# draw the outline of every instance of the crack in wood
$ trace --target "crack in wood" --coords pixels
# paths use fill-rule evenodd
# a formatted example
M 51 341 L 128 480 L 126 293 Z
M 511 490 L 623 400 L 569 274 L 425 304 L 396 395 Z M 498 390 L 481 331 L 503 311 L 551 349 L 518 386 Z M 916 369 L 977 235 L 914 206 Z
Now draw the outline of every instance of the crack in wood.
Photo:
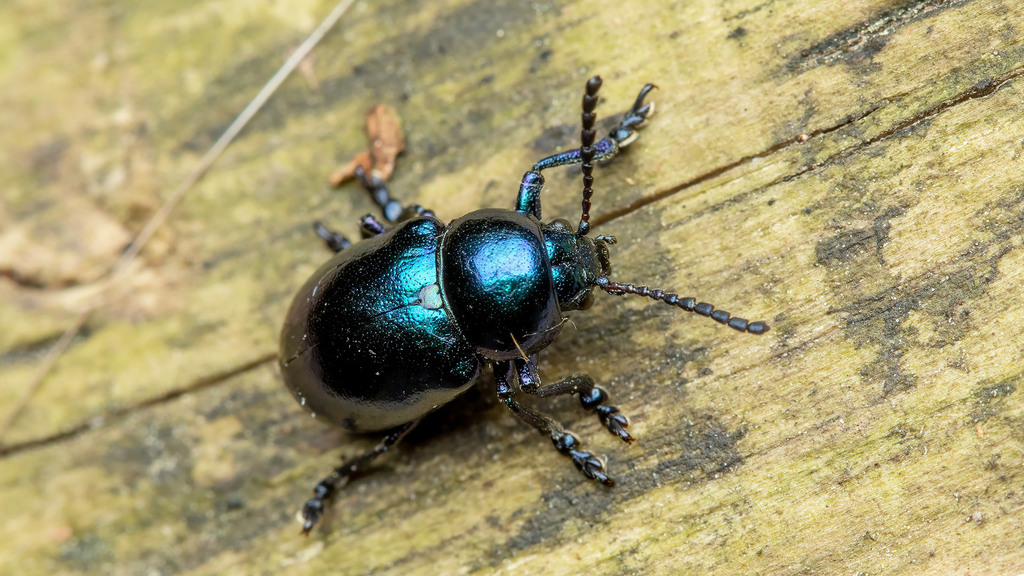
M 987 78 L 977 83 L 967 90 L 906 119 L 872 137 L 844 149 L 819 162 L 808 164 L 801 170 L 777 179 L 757 188 L 735 196 L 700 213 L 714 212 L 782 183 L 790 182 L 808 173 L 832 164 L 878 142 L 896 135 L 963 103 L 990 96 L 1008 83 L 1024 74 L 1024 67 L 1018 67 L 996 77 Z M 711 180 L 732 170 L 770 156 L 791 146 L 803 143 L 815 137 L 827 135 L 859 122 L 892 102 L 892 98 L 885 98 L 860 113 L 847 116 L 840 122 L 834 125 L 784 140 L 754 154 L 745 156 L 677 185 L 640 198 L 622 208 L 610 211 L 592 219 L 595 226 L 606 223 L 634 212 L 648 205 Z
M 170 390 L 162 394 L 141 400 L 123 407 L 109 410 L 99 415 L 92 416 L 83 421 L 47 436 L 10 444 L 0 444 L 0 459 L 28 450 L 45 447 L 102 427 L 131 415 L 139 410 L 164 404 L 190 393 L 208 388 L 259 367 L 277 358 L 277 352 L 264 354 L 239 366 L 198 379 L 187 385 Z
M 912 128 L 922 122 L 929 120 L 958 105 L 974 100 L 990 96 L 1012 80 L 1024 75 L 1024 67 L 1018 67 L 997 77 L 987 78 L 977 83 L 969 89 L 952 98 L 944 100 L 932 107 L 906 119 L 870 138 L 836 153 L 820 162 L 810 164 L 804 169 L 770 184 L 765 188 L 777 184 L 791 181 L 807 173 L 832 164 L 878 142 L 899 134 Z
M 754 161 L 768 157 L 791 146 L 803 143 L 812 138 L 825 135 L 840 130 L 865 118 L 884 106 L 889 100 L 884 100 L 859 113 L 849 115 L 837 124 L 804 134 L 800 134 L 777 143 L 757 153 L 745 156 L 697 176 L 685 182 L 640 198 L 622 208 L 609 211 L 591 219 L 596 226 L 629 214 L 645 206 L 666 198 L 684 190 L 688 189 L 709 181 L 732 170 L 748 164 Z

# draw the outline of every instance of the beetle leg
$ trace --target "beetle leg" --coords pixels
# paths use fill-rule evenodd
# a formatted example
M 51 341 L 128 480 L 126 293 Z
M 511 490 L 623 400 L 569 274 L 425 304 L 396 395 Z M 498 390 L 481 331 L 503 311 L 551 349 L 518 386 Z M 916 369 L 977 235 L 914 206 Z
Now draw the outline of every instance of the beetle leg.
M 355 458 L 345 462 L 317 484 L 314 488 L 314 497 L 308 500 L 304 505 L 301 512 L 303 523 L 302 534 L 308 534 L 319 519 L 324 509 L 325 500 L 329 499 L 341 486 L 348 482 L 353 474 L 359 471 L 402 439 L 418 424 L 420 420 L 415 420 L 399 427 L 390 432 L 379 444 L 369 451 Z
M 611 160 L 621 149 L 634 141 L 638 135 L 637 131 L 654 112 L 654 103 L 644 104 L 644 98 L 656 87 L 652 84 L 646 84 L 639 93 L 632 107 L 625 114 L 617 126 L 606 137 L 591 146 L 595 153 L 594 161 L 603 164 Z M 574 149 L 547 157 L 539 161 L 522 178 L 515 211 L 541 218 L 540 195 L 545 182 L 541 172 L 550 168 L 582 163 L 580 149 Z
M 360 223 L 361 232 L 364 238 L 368 238 L 380 235 L 387 231 L 387 226 L 377 220 L 374 216 L 367 214 L 361 218 Z
M 354 173 L 364 188 L 371 196 L 374 201 L 382 210 L 385 220 L 391 223 L 399 222 L 419 216 L 434 216 L 434 212 L 417 204 L 403 206 L 401 202 L 391 197 L 389 192 L 384 182 L 377 172 L 372 172 L 368 177 L 362 166 L 357 166 Z
M 522 405 L 515 400 L 510 380 L 514 378 L 515 369 L 511 362 L 498 362 L 493 365 L 497 384 L 497 392 L 499 399 L 512 413 L 544 434 L 548 435 L 559 452 L 571 458 L 572 462 L 585 477 L 596 480 L 607 486 L 614 486 L 615 482 L 605 474 L 605 463 L 603 458 L 595 456 L 588 452 L 580 450 L 580 441 L 573 433 L 566 430 L 559 422 L 544 414 Z
M 320 221 L 314 222 L 314 229 L 318 236 L 322 238 L 330 249 L 336 253 L 348 248 L 352 243 L 341 234 L 335 231 L 332 231 L 325 227 Z
M 532 357 L 529 362 L 522 360 L 515 360 L 515 368 L 517 372 L 521 390 L 529 394 L 541 397 L 549 397 L 572 394 L 578 394 L 580 402 L 584 409 L 595 412 L 604 426 L 614 435 L 628 443 L 635 441 L 626 429 L 629 423 L 628 418 L 619 412 L 617 407 L 604 404 L 608 398 L 607 392 L 596 385 L 590 376 L 581 374 L 571 375 L 552 384 L 542 386 Z

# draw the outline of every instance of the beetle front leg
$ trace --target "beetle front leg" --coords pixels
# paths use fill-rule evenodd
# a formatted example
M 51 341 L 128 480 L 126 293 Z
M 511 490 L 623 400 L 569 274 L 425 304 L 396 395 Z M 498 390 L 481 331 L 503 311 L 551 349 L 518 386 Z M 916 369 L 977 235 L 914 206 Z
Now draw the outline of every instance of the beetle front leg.
M 521 390 L 526 393 L 542 397 L 549 397 L 572 394 L 578 394 L 580 402 L 584 409 L 595 412 L 608 431 L 627 443 L 631 443 L 635 440 L 626 429 L 629 424 L 628 418 L 619 412 L 617 407 L 604 404 L 608 398 L 607 392 L 596 385 L 590 376 L 581 374 L 571 375 L 552 384 L 542 386 L 532 357 L 530 361 L 516 359 L 514 362 Z
M 569 457 L 578 470 L 587 478 L 596 480 L 607 486 L 614 486 L 615 482 L 605 474 L 605 464 L 603 459 L 581 450 L 580 440 L 551 417 L 520 404 L 514 399 L 514 392 L 510 382 L 515 376 L 515 369 L 511 362 L 499 362 L 494 364 L 498 398 L 511 412 L 543 434 L 548 435 L 559 452 Z
M 301 512 L 303 523 L 302 533 L 307 536 L 323 513 L 325 501 L 331 498 L 336 491 L 350 479 L 352 475 L 363 468 L 402 439 L 418 424 L 419 419 L 405 424 L 389 433 L 379 444 L 369 451 L 355 458 L 345 462 L 317 484 L 314 488 L 314 497 L 308 500 L 304 505 Z
M 633 142 L 638 135 L 637 129 L 641 128 L 654 111 L 654 103 L 643 104 L 646 97 L 656 86 L 652 84 L 646 84 L 639 93 L 632 107 L 626 113 L 616 128 L 611 131 L 609 135 L 593 145 L 595 153 L 594 162 L 607 163 L 623 148 Z M 547 157 L 539 161 L 523 176 L 515 210 L 524 214 L 531 214 L 540 219 L 541 215 L 540 195 L 545 183 L 542 171 L 550 168 L 582 163 L 580 149 L 574 149 Z

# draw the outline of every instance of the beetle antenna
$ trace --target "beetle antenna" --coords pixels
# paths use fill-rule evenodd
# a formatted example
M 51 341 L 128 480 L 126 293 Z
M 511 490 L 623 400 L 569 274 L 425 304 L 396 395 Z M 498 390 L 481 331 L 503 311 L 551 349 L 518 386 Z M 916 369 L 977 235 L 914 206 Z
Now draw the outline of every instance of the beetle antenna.
M 597 93 L 602 84 L 602 79 L 595 75 L 587 81 L 585 92 L 582 102 L 582 123 L 580 157 L 582 163 L 583 181 L 583 190 L 582 211 L 579 225 L 577 231 L 577 236 L 586 236 L 591 228 L 589 222 L 591 203 L 593 179 L 593 162 L 596 152 L 593 146 L 595 138 L 594 126 L 596 118 L 595 108 L 598 101 Z
M 693 297 L 683 297 L 657 289 L 652 289 L 647 286 L 638 286 L 611 281 L 606 277 L 600 277 L 595 280 L 595 284 L 607 293 L 614 295 L 622 295 L 631 294 L 645 296 L 679 308 L 683 310 L 711 318 L 738 331 L 758 335 L 766 333 L 770 328 L 766 322 L 762 321 L 748 322 L 745 318 L 734 317 L 727 311 L 716 309 L 714 305 L 706 302 L 699 302 Z

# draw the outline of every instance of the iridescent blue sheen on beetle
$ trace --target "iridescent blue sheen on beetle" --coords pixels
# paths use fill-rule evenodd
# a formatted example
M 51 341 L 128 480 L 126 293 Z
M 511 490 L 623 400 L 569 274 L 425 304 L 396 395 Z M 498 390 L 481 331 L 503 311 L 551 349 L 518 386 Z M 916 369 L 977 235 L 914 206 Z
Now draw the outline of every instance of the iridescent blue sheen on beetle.
M 386 430 L 419 418 L 432 407 L 443 405 L 467 389 L 482 369 L 480 360 L 454 324 L 440 297 L 423 296 L 439 286 L 438 241 L 446 228 L 433 217 L 411 219 L 382 234 L 355 244 L 322 266 L 298 293 L 287 316 L 281 340 L 282 367 L 286 383 L 303 405 L 319 416 L 357 433 Z
M 357 433 L 389 431 L 374 449 L 341 465 L 314 487 L 314 496 L 302 507 L 303 532 L 307 534 L 321 515 L 325 502 L 350 476 L 403 437 L 425 415 L 447 403 L 472 386 L 486 365 L 494 369 L 497 396 L 513 413 L 549 437 L 558 451 L 569 457 L 584 476 L 612 486 L 603 459 L 582 450 L 579 439 L 553 419 L 516 401 L 517 392 L 540 396 L 576 394 L 584 408 L 594 412 L 610 433 L 629 443 L 628 419 L 607 402 L 608 394 L 585 375 L 574 375 L 544 386 L 537 375 L 537 354 L 557 338 L 568 312 L 591 307 L 595 287 L 615 295 L 638 294 L 707 316 L 740 331 L 761 335 L 769 329 L 764 322 L 749 322 L 702 302 L 658 290 L 610 281 L 609 247 L 615 240 L 611 236 L 588 236 L 594 161 L 607 161 L 635 138 L 654 106 L 643 102 L 654 86 L 645 84 L 629 111 L 607 137 L 595 143 L 594 122 L 600 78 L 589 79 L 583 99 L 581 147 L 540 160 L 523 177 L 515 210 L 482 209 L 443 225 L 431 211 L 416 205 L 405 207 L 392 198 L 379 176 L 356 171 L 360 181 L 383 211 L 387 225 L 368 215 L 362 218 L 363 241 L 355 244 L 317 223 L 316 231 L 338 254 L 318 270 L 298 292 L 287 315 L 281 337 L 281 365 L 285 383 L 303 406 L 329 421 Z M 567 220 L 541 221 L 540 195 L 544 185 L 543 169 L 580 163 L 583 173 L 583 210 L 576 230 Z

